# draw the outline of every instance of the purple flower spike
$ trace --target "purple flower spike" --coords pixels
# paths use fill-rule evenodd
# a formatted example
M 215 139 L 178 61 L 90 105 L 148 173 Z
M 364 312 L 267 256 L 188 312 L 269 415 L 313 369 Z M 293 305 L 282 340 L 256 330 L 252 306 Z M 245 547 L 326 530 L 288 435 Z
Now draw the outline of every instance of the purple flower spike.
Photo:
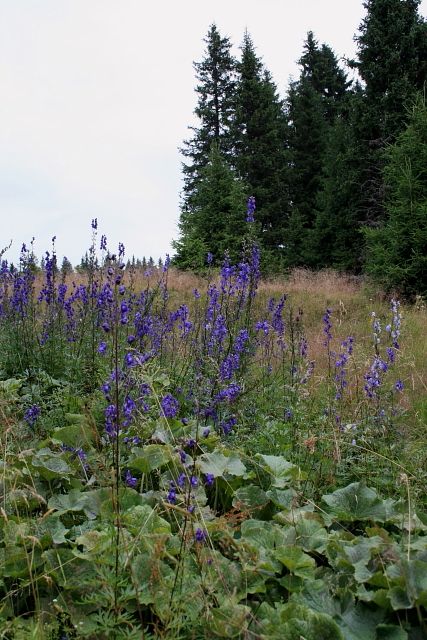
M 255 199 L 254 195 L 248 198 L 247 209 L 247 213 L 246 220 L 249 224 L 254 222 L 254 214 L 256 206 Z
M 125 482 L 128 487 L 135 488 L 135 487 L 137 484 L 137 478 L 132 476 L 131 470 L 127 469 L 125 475 Z
M 396 391 L 401 392 L 402 392 L 404 388 L 404 384 L 403 383 L 400 379 L 396 381 L 395 386 Z
M 204 530 L 200 528 L 197 528 L 195 532 L 195 538 L 196 542 L 202 543 L 206 541 L 207 537 L 207 532 Z
M 173 418 L 177 415 L 179 407 L 178 399 L 177 401 L 171 394 L 167 394 L 161 399 L 161 404 L 162 410 L 164 417 L 169 418 Z

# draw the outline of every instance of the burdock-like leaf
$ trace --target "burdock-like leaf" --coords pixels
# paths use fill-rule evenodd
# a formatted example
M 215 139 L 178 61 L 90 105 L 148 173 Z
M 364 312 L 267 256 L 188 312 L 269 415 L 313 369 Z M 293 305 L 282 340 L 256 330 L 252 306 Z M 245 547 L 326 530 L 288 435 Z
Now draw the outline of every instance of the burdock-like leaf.
M 394 508 L 395 502 L 391 500 L 383 500 L 379 497 L 374 489 L 366 487 L 362 482 L 353 483 L 342 489 L 338 489 L 333 493 L 322 496 L 323 501 L 329 506 L 329 513 L 338 519 L 343 521 L 350 522 L 361 520 L 370 520 L 384 522 L 392 518 L 396 513 Z

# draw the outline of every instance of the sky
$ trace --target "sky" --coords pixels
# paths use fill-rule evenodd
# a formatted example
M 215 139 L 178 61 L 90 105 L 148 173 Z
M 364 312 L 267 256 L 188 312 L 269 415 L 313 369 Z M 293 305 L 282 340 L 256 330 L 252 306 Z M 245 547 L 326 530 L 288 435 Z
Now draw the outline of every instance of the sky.
M 203 39 L 214 21 L 222 36 L 229 36 L 236 56 L 246 28 L 284 98 L 290 77 L 298 77 L 297 63 L 308 31 L 312 29 L 318 42 L 329 44 L 339 58 L 355 56 L 355 44 L 353 38 L 364 15 L 363 0 L 159 0 L 0 0 L 0 249 L 14 241 L 5 257 L 15 261 L 22 243 L 35 238 L 35 253 L 40 256 L 51 247 L 50 240 L 55 234 L 57 254 L 77 265 L 91 242 L 91 220 L 97 217 L 99 233 L 106 233 L 111 251 L 122 241 L 128 256 L 161 258 L 172 251 L 171 240 L 178 237 L 179 197 L 182 185 L 180 145 L 190 134 L 188 126 L 195 123 L 193 113 L 197 100 L 193 62 L 203 59 L 205 47 Z M 427 0 L 423 0 L 419 11 L 426 16 Z

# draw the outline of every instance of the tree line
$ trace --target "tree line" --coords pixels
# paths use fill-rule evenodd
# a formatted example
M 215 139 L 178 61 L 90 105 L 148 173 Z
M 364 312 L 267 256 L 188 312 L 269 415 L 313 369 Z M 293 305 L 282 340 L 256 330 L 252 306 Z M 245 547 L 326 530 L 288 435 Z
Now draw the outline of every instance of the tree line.
M 308 32 L 299 61 L 299 78 L 291 81 L 283 99 L 248 32 L 244 34 L 239 60 L 232 53 L 232 42 L 212 23 L 205 39 L 205 57 L 194 65 L 197 81 L 196 125 L 183 145 L 183 185 L 178 239 L 174 243 L 176 266 L 186 269 L 201 269 L 209 253 L 218 265 L 226 252 L 232 260 L 237 259 L 242 245 L 245 203 L 250 195 L 256 198 L 255 232 L 263 254 L 263 270 L 275 271 L 301 266 L 316 269 L 328 267 L 358 273 L 364 271 L 378 278 L 387 288 L 399 288 L 409 294 L 426 293 L 427 229 L 427 116 L 425 98 L 427 63 L 427 23 L 419 12 L 420 0 L 365 0 L 365 16 L 355 36 L 357 54 L 354 60 L 339 61 L 330 45 L 318 43 L 313 32 Z

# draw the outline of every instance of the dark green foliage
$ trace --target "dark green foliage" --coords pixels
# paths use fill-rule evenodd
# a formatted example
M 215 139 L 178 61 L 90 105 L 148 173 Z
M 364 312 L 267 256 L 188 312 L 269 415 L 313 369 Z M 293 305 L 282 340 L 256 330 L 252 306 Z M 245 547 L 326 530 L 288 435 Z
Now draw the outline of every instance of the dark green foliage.
M 229 157 L 233 148 L 230 130 L 234 109 L 235 75 L 235 61 L 231 54 L 231 44 L 229 39 L 221 36 L 215 24 L 212 24 L 204 41 L 206 46 L 205 58 L 200 62 L 193 63 L 196 72 L 198 101 L 194 112 L 200 123 L 200 127 L 191 127 L 193 134 L 192 138 L 184 142 L 184 147 L 181 151 L 188 162 L 183 164 L 184 182 L 184 207 L 192 207 L 192 199 L 200 179 L 200 173 L 202 169 L 208 162 L 211 147 L 214 142 L 224 155 Z
M 387 188 L 386 199 L 386 220 L 381 228 L 366 230 L 368 248 L 367 271 L 382 283 L 388 289 L 398 289 L 411 296 L 416 294 L 427 295 L 427 111 L 425 99 L 419 98 L 411 113 L 407 127 L 399 136 L 395 144 L 388 148 L 385 157 L 384 179 Z
M 198 270 L 206 266 L 206 257 L 209 252 L 213 254 L 215 263 L 221 263 L 226 250 L 232 260 L 237 260 L 242 246 L 242 227 L 245 223 L 245 204 L 247 196 L 243 183 L 239 180 L 223 158 L 217 145 L 213 143 L 208 165 L 202 169 L 198 188 L 192 199 L 192 207 L 182 212 L 180 224 L 181 238 L 175 245 L 177 252 L 175 263 L 181 268 Z
M 422 89 L 427 77 L 427 25 L 418 13 L 419 0 L 366 0 L 364 5 L 368 13 L 360 25 L 359 34 L 356 38 L 358 45 L 358 61 L 354 64 L 365 84 L 364 91 L 364 105 L 361 123 L 361 141 L 365 146 L 361 168 L 361 175 L 364 195 L 363 206 L 364 220 L 369 224 L 374 224 L 383 217 L 384 189 L 382 176 L 383 156 L 382 151 L 385 145 L 393 142 L 404 126 L 406 115 L 406 107 L 413 99 L 416 91 Z
M 354 91 L 347 94 L 345 106 L 328 133 L 319 190 L 316 201 L 316 218 L 309 237 L 309 249 L 313 265 L 318 268 L 331 267 L 346 271 L 361 271 L 361 236 L 359 220 L 362 218 L 361 205 L 362 194 L 360 176 L 360 166 L 363 149 L 358 137 L 358 124 L 361 108 L 362 93 L 359 86 Z
M 309 32 L 300 61 L 301 69 L 300 79 L 290 85 L 287 102 L 287 111 L 289 126 L 288 136 L 291 164 L 290 192 L 292 207 L 285 243 L 286 253 L 286 261 L 289 266 L 301 265 L 318 266 L 317 257 L 310 254 L 309 234 L 314 224 L 317 197 L 321 186 L 322 170 L 329 131 L 340 111 L 348 86 L 346 75 L 340 67 L 332 50 L 326 45 L 319 46 L 314 38 L 313 33 Z
M 256 219 L 261 225 L 261 242 L 266 249 L 278 254 L 284 235 L 284 229 L 289 208 L 287 182 L 287 160 L 285 144 L 286 123 L 281 102 L 271 77 L 256 54 L 253 42 L 247 32 L 243 40 L 241 60 L 237 67 L 238 73 L 234 130 L 236 154 L 235 165 L 239 174 L 249 186 L 251 194 L 255 196 L 257 205 Z

